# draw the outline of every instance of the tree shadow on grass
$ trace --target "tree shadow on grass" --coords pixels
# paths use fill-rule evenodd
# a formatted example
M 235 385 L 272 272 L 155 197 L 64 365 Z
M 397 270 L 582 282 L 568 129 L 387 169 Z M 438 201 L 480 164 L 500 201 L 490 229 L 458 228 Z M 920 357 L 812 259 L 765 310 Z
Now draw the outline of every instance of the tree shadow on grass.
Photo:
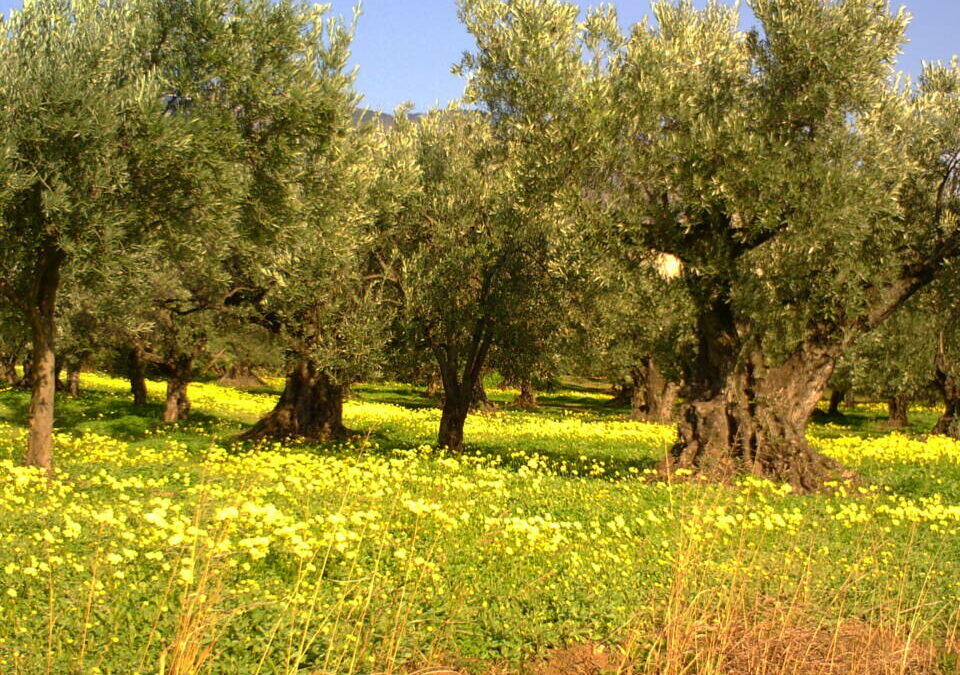
M 78 400 L 62 395 L 57 397 L 56 429 L 62 432 L 77 433 L 92 432 L 136 444 L 153 444 L 168 439 L 184 442 L 191 447 L 206 447 L 215 440 L 227 447 L 235 446 L 239 449 L 254 449 L 254 444 L 236 442 L 236 437 L 245 425 L 230 418 L 194 411 L 188 421 L 175 425 L 164 424 L 161 419 L 163 405 L 157 401 L 137 406 L 124 394 L 87 389 Z M 632 455 L 627 447 L 620 449 L 589 448 L 580 443 L 565 446 L 561 440 L 549 441 L 505 439 L 503 443 L 467 443 L 466 455 L 480 457 L 507 470 L 520 470 L 534 453 L 550 467 L 577 468 L 580 477 L 615 479 L 625 478 L 654 466 L 659 458 L 651 449 L 637 445 L 638 454 Z M 368 438 L 372 443 L 363 451 L 389 456 L 397 450 L 410 450 L 436 442 L 434 437 L 411 438 L 410 433 L 381 426 L 372 430 L 357 430 L 353 444 L 308 444 L 288 443 L 289 447 L 322 454 L 350 455 L 356 452 L 356 439 Z M 434 401 L 425 398 L 413 387 L 363 385 L 356 388 L 361 400 L 387 402 L 413 410 L 434 407 Z M 29 392 L 18 390 L 0 391 L 0 420 L 19 426 L 26 426 L 29 406 Z M 579 399 L 575 396 L 564 394 L 556 397 L 558 405 L 552 407 L 552 398 L 546 394 L 542 411 L 533 414 L 554 417 L 572 409 Z M 603 467 L 594 475 L 589 475 L 594 466 Z
M 629 416 L 629 407 L 611 405 L 609 399 L 595 397 L 597 390 L 577 385 L 565 386 L 553 392 L 539 392 L 537 398 L 539 409 L 533 413 L 557 417 L 570 413 L 587 413 L 605 418 L 620 418 Z M 439 399 L 427 396 L 423 388 L 392 383 L 387 384 L 365 383 L 353 387 L 352 392 L 359 400 L 394 405 L 412 410 L 435 409 L 440 406 Z M 496 389 L 491 389 L 487 392 L 489 398 L 499 409 L 507 411 L 520 409 L 514 405 L 513 396 Z M 577 396 L 578 393 L 591 395 Z
M 526 441 L 519 448 L 515 442 L 505 441 L 501 443 L 467 443 L 463 453 L 454 457 L 480 458 L 483 464 L 493 465 L 514 473 L 527 466 L 535 454 L 540 464 L 556 471 L 565 465 L 564 477 L 571 478 L 616 481 L 629 479 L 657 465 L 666 449 L 637 445 L 638 454 L 632 455 L 616 450 L 588 449 L 580 445 L 571 445 L 569 449 L 535 441 Z M 411 439 L 408 434 L 393 432 L 388 428 L 380 427 L 372 430 L 354 430 L 354 435 L 346 444 L 333 442 L 316 444 L 291 442 L 285 446 L 312 453 L 348 457 L 357 457 L 356 445 L 364 440 L 362 453 L 391 458 L 397 451 L 413 451 L 425 445 L 434 445 L 434 437 Z M 253 444 L 239 444 L 237 448 L 252 449 Z
M 808 432 L 822 438 L 834 438 L 840 436 L 853 434 L 865 437 L 880 437 L 896 432 L 911 436 L 921 436 L 929 434 L 938 419 L 938 414 L 925 408 L 909 412 L 909 422 L 907 426 L 898 428 L 889 426 L 887 416 L 870 411 L 853 409 L 845 411 L 841 414 L 829 416 L 825 414 L 818 415 L 808 426 Z
M 79 398 L 57 395 L 54 429 L 59 432 L 83 433 L 88 432 L 109 436 L 124 441 L 140 441 L 159 431 L 164 431 L 166 436 L 179 432 L 178 426 L 162 422 L 163 403 L 149 402 L 143 405 L 135 405 L 126 395 L 87 389 Z M 0 393 L 0 420 L 17 426 L 26 426 L 28 422 L 30 393 L 22 390 L 8 390 Z M 189 420 L 180 424 L 193 426 L 204 425 L 211 428 L 231 426 L 231 421 L 199 411 L 192 411 Z

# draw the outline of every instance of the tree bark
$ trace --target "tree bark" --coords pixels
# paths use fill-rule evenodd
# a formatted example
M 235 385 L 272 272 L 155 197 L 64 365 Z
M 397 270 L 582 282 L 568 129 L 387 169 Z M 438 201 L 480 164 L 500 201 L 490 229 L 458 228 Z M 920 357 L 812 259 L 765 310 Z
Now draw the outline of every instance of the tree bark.
M 131 391 L 135 405 L 141 406 L 147 404 L 147 391 L 145 373 L 145 364 L 143 356 L 143 349 L 138 343 L 130 349 L 128 357 L 128 379 L 130 383 Z
M 837 478 L 840 470 L 837 463 L 815 451 L 807 442 L 804 434 L 806 423 L 820 398 L 842 347 L 826 340 L 818 340 L 815 330 L 781 365 L 771 367 L 766 364 L 762 350 L 742 336 L 729 304 L 716 294 L 702 308 L 697 319 L 700 342 L 695 362 L 689 374 L 691 399 L 681 407 L 678 440 L 662 466 L 667 473 L 682 469 L 717 480 L 729 480 L 740 474 L 748 474 L 790 484 L 797 492 L 817 491 L 828 480 Z
M 79 363 L 73 363 L 68 364 L 67 370 L 66 391 L 72 397 L 76 398 L 80 396 L 80 377 L 81 367 Z
M 945 435 L 960 440 L 960 379 L 950 373 L 957 371 L 949 367 L 941 336 L 940 347 L 936 358 L 935 382 L 944 402 L 945 410 L 931 433 Z
M 17 355 L 4 353 L 0 355 L 0 382 L 12 386 L 18 384 L 19 380 L 16 370 Z
M 27 312 L 32 335 L 31 382 L 31 398 L 28 416 L 28 449 L 24 460 L 26 465 L 45 469 L 49 477 L 53 475 L 53 433 L 55 394 L 55 304 L 60 282 L 60 270 L 65 257 L 63 251 L 48 242 L 40 249 Z
M 249 364 L 238 364 L 230 366 L 218 380 L 218 384 L 239 388 L 246 388 L 261 387 L 266 385 L 263 379 L 258 376 L 255 371 L 253 366 Z
M 467 416 L 473 407 L 475 397 L 481 395 L 485 398 L 485 393 L 482 386 L 482 373 L 491 342 L 484 336 L 485 331 L 482 324 L 478 324 L 467 350 L 467 354 L 461 366 L 456 346 L 452 345 L 435 346 L 434 351 L 437 358 L 444 394 L 441 417 L 438 433 L 438 447 L 447 449 L 458 454 L 464 450 L 464 427 Z
M 909 399 L 902 396 L 896 396 L 888 398 L 888 426 L 898 428 L 905 427 L 909 424 L 908 415 Z
M 32 390 L 34 381 L 33 372 L 32 349 L 30 354 L 25 357 L 22 363 L 23 376 L 19 383 L 22 388 Z
M 470 410 L 485 413 L 493 412 L 497 409 L 496 405 L 489 400 L 481 377 L 479 377 L 473 382 L 472 395 L 470 401 Z
M 536 391 L 531 383 L 528 379 L 524 379 L 520 385 L 520 392 L 515 403 L 520 409 L 530 411 L 539 409 L 536 396 Z
M 646 357 L 641 362 L 632 372 L 633 383 L 631 401 L 631 415 L 635 420 L 665 424 L 674 420 L 674 409 L 680 388 L 678 384 L 668 381 L 650 357 Z
M 187 355 L 179 355 L 174 359 L 161 365 L 161 369 L 167 378 L 166 396 L 162 420 L 166 423 L 171 423 L 188 419 L 191 407 L 188 395 L 188 388 L 192 378 L 192 372 L 193 358 Z
M 56 392 L 67 392 L 67 385 L 62 379 L 61 375 L 62 375 L 64 368 L 64 359 L 60 356 L 55 356 L 54 379 Z
M 842 415 L 840 411 L 840 405 L 846 400 L 847 392 L 838 388 L 836 388 L 831 390 L 831 395 L 827 415 L 833 417 L 838 417 Z
M 461 453 L 464 448 L 464 432 L 465 422 L 471 406 L 470 397 L 459 393 L 453 394 L 447 390 L 443 405 L 438 435 L 438 447 L 447 449 L 452 452 Z
M 303 438 L 309 441 L 342 440 L 347 438 L 348 432 L 343 423 L 343 401 L 345 386 L 337 383 L 326 373 L 309 360 L 305 359 L 295 363 L 287 376 L 284 390 L 275 408 L 255 425 L 241 436 L 241 440 Z
M 426 385 L 425 394 L 424 394 L 427 398 L 438 399 L 442 398 L 443 390 L 441 379 L 431 376 Z

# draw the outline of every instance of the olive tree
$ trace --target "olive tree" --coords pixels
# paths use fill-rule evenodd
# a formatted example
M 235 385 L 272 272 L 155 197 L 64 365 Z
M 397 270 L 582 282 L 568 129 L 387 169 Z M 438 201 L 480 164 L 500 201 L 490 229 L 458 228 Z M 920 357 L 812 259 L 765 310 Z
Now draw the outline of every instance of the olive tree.
M 843 356 L 841 364 L 849 370 L 852 388 L 858 393 L 887 402 L 889 414 L 888 425 L 902 428 L 909 423 L 908 415 L 910 403 L 929 394 L 934 380 L 935 358 L 940 321 L 930 306 L 930 293 L 922 293 L 913 298 L 875 330 L 861 337 Z
M 290 234 L 274 245 L 271 264 L 253 278 L 262 293 L 255 303 L 259 323 L 275 333 L 286 354 L 287 374 L 284 389 L 274 409 L 242 436 L 247 439 L 298 437 L 310 440 L 344 439 L 348 432 L 343 423 L 343 400 L 349 384 L 376 371 L 392 310 L 381 303 L 382 271 L 372 259 L 374 223 L 381 209 L 389 209 L 390 199 L 384 191 L 393 178 L 382 166 L 387 149 L 382 132 L 371 122 L 354 125 L 356 100 L 351 77 L 345 70 L 350 33 L 339 23 L 315 49 L 312 64 L 315 90 L 300 114 L 317 122 L 301 131 L 297 156 L 300 168 L 296 186 L 298 218 L 290 227 Z
M 573 226 L 552 204 L 541 202 L 542 210 L 537 213 L 523 201 L 524 172 L 530 170 L 513 142 L 497 135 L 489 113 L 453 108 L 432 112 L 415 123 L 401 119 L 395 141 L 415 165 L 416 187 L 392 220 L 385 220 L 380 236 L 382 245 L 397 252 L 387 277 L 393 280 L 400 306 L 400 340 L 410 349 L 429 354 L 437 366 L 444 394 L 437 444 L 455 451 L 462 451 L 464 425 L 492 353 L 498 353 L 498 365 L 509 369 L 508 358 L 525 359 L 543 343 L 544 331 L 552 327 L 571 274 L 562 234 Z
M 103 250 L 102 246 L 125 236 L 131 225 L 117 201 L 130 177 L 122 148 L 139 136 L 156 133 L 156 122 L 161 116 L 160 89 L 136 48 L 136 31 L 148 20 L 131 3 L 118 0 L 38 0 L 15 12 L 0 27 L 0 171 L 0 247 L 5 252 L 0 266 L 0 290 L 21 312 L 30 331 L 32 383 L 26 463 L 53 472 L 52 431 L 54 416 L 55 308 L 62 273 L 65 263 Z
M 605 169 L 581 193 L 604 204 L 626 248 L 672 255 L 683 263 L 682 279 L 693 305 L 695 346 L 676 444 L 665 469 L 681 468 L 722 478 L 744 471 L 789 483 L 799 490 L 814 490 L 840 469 L 809 446 L 803 431 L 839 356 L 860 335 L 879 326 L 898 307 L 938 275 L 945 262 L 960 253 L 956 186 L 960 137 L 957 66 L 930 66 L 915 84 L 895 79 L 893 69 L 908 19 L 877 0 L 754 0 L 749 2 L 760 28 L 742 32 L 736 9 L 713 1 L 700 11 L 688 0 L 654 3 L 655 23 L 638 24 L 625 41 L 610 40 L 613 51 L 597 68 L 595 91 L 605 101 L 594 125 L 580 123 L 573 148 L 591 148 Z M 509 19 L 480 28 L 509 38 L 480 42 L 484 67 L 479 74 L 493 92 L 504 79 L 512 82 L 513 110 L 555 101 L 559 91 L 583 91 L 583 77 L 545 76 L 540 65 L 525 57 L 531 23 L 519 20 L 531 6 L 564 12 L 562 2 L 491 2 Z M 563 126 L 570 118 L 563 104 L 545 113 L 552 124 Z M 539 40 L 558 39 L 559 32 L 540 31 Z M 589 121 L 593 106 L 579 106 Z
M 617 170 L 631 235 L 648 247 L 680 258 L 696 318 L 697 350 L 671 465 L 722 477 L 741 470 L 786 482 L 801 490 L 815 489 L 838 468 L 808 445 L 803 431 L 839 357 L 857 336 L 874 328 L 936 276 L 944 261 L 960 251 L 955 180 L 958 134 L 957 69 L 930 68 L 915 88 L 893 82 L 893 63 L 902 42 L 907 18 L 872 0 L 842 2 L 756 0 L 750 4 L 763 31 L 740 32 L 735 10 L 713 3 L 700 12 L 688 2 L 655 4 L 658 26 L 636 28 L 613 72 L 613 98 L 623 151 Z

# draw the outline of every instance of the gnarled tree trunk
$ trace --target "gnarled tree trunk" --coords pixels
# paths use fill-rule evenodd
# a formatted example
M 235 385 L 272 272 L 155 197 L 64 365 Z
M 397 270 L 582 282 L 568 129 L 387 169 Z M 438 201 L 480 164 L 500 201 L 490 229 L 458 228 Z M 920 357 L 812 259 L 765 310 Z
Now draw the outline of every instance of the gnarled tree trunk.
M 936 365 L 935 382 L 944 402 L 945 410 L 932 431 L 935 434 L 942 434 L 960 440 L 960 378 L 950 374 L 956 371 L 948 367 L 947 358 L 941 339 L 941 345 L 937 356 Z
M 192 380 L 192 372 L 193 358 L 187 355 L 181 355 L 161 365 L 161 370 L 167 378 L 166 398 L 163 413 L 163 422 L 171 423 L 188 419 L 191 408 L 188 392 L 189 385 Z
M 520 385 L 520 392 L 515 402 L 518 407 L 523 410 L 530 411 L 539 409 L 536 396 L 536 391 L 531 383 L 528 379 L 524 379 Z
M 645 357 L 641 362 L 632 372 L 633 383 L 631 402 L 631 416 L 637 420 L 658 423 L 668 423 L 674 420 L 674 409 L 680 388 L 678 384 L 671 382 L 665 378 L 651 357 Z
M 13 353 L 0 353 L 0 382 L 12 386 L 16 385 L 19 380 L 16 370 L 17 355 Z
M 909 398 L 902 396 L 893 396 L 888 399 L 888 419 L 887 424 L 891 427 L 899 428 L 906 427 L 909 423 L 908 418 Z
M 49 476 L 53 476 L 53 430 L 56 381 L 55 374 L 55 304 L 60 281 L 60 268 L 65 257 L 64 252 L 50 243 L 40 249 L 35 278 L 32 285 L 27 312 L 32 333 L 32 351 L 30 381 L 32 391 L 29 412 L 28 448 L 25 458 L 25 465 L 44 468 Z
M 343 401 L 345 386 L 334 381 L 329 375 L 310 360 L 305 359 L 295 363 L 287 376 L 284 390 L 275 408 L 248 431 L 241 435 L 242 440 L 253 440 L 265 438 L 303 438 L 310 441 L 343 440 L 349 435 L 343 423 Z
M 714 479 L 727 480 L 738 474 L 748 474 L 790 484 L 797 491 L 808 492 L 818 490 L 826 479 L 836 478 L 840 468 L 838 464 L 814 450 L 804 436 L 806 423 L 822 394 L 840 351 L 840 346 L 811 337 L 779 366 L 768 366 L 759 347 L 744 343 L 729 304 L 715 296 L 698 315 L 699 350 L 690 375 L 690 399 L 681 407 L 678 439 L 665 463 L 665 470 L 685 469 Z

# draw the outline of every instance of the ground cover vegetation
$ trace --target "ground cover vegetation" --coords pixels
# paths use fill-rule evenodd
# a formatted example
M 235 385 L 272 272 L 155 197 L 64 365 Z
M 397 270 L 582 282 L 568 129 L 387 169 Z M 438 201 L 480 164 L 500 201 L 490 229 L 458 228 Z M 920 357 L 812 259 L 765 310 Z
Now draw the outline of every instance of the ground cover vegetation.
M 19 463 L 28 394 L 14 388 L 0 394 L 3 476 L 0 520 L 3 524 L 0 659 L 5 672 L 330 672 L 407 672 L 441 664 L 471 672 L 535 670 L 547 650 L 571 643 L 600 647 L 627 672 L 755 672 L 778 652 L 788 665 L 768 664 L 766 672 L 954 672 L 960 579 L 960 443 L 944 437 L 919 438 L 886 432 L 882 405 L 848 411 L 849 424 L 813 425 L 810 441 L 819 451 L 858 470 L 868 483 L 838 485 L 830 496 L 800 496 L 787 485 L 747 477 L 730 486 L 660 480 L 655 469 L 675 439 L 671 427 L 629 420 L 625 406 L 610 414 L 603 391 L 560 390 L 542 395 L 538 413 L 509 410 L 470 418 L 465 428 L 474 441 L 465 453 L 438 451 L 431 444 L 442 410 L 387 402 L 420 399 L 420 391 L 399 385 L 364 385 L 345 403 L 344 422 L 363 435 L 337 446 L 234 443 L 237 433 L 272 408 L 283 382 L 255 393 L 206 382 L 194 386 L 194 420 L 165 426 L 160 417 L 166 385 L 149 380 L 147 408 L 132 405 L 125 379 L 83 373 L 84 397 L 65 403 L 60 417 L 58 481 Z M 738 632 L 744 622 L 774 622 L 764 640 Z M 517 393 L 489 390 L 503 404 Z
M 623 31 L 611 4 L 589 11 L 559 0 L 459 0 L 459 16 L 477 44 L 453 69 L 465 78 L 464 100 L 423 114 L 366 112 L 347 65 L 354 22 L 298 0 L 33 0 L 1 22 L 0 67 L 0 550 L 0 669 L 15 672 L 400 672 L 447 662 L 469 670 L 692 672 L 953 672 L 957 656 L 960 393 L 960 64 L 928 64 L 915 82 L 893 70 L 910 16 L 881 0 L 749 0 L 758 26 L 744 32 L 736 7 L 720 2 L 653 2 L 651 19 Z

